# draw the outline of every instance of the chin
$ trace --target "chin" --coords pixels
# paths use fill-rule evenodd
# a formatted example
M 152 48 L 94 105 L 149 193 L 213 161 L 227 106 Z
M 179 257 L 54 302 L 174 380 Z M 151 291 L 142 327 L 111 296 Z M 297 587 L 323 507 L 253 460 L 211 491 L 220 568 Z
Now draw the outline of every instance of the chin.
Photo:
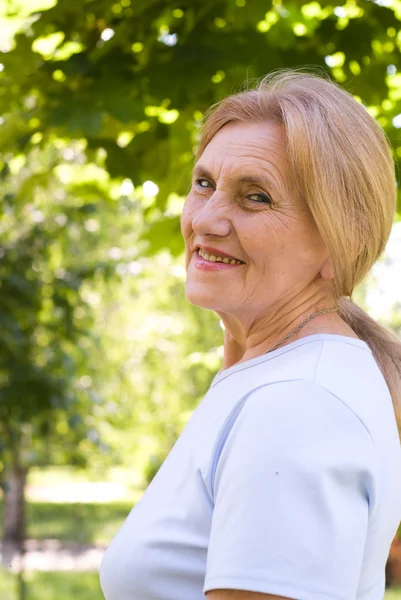
M 207 309 L 216 311 L 218 310 L 222 310 L 222 307 L 217 303 L 216 298 L 216 291 L 208 291 L 204 289 L 204 286 L 200 289 L 193 285 L 187 285 L 186 287 L 185 294 L 187 299 L 191 304 Z

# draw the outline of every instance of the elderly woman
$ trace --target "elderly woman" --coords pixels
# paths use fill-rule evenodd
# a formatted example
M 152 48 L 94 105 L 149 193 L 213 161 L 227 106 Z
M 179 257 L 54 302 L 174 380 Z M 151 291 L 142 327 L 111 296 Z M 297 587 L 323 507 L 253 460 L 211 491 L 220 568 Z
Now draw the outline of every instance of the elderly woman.
M 401 343 L 352 302 L 351 295 L 383 251 L 391 229 L 395 209 L 396 185 L 391 153 L 383 131 L 352 96 L 327 79 L 301 70 L 274 72 L 255 88 L 226 98 L 211 111 L 204 125 L 190 191 L 182 214 L 182 231 L 186 246 L 187 296 L 190 302 L 216 312 L 225 325 L 224 363 L 159 471 L 106 552 L 101 569 L 101 581 L 106 600 L 200 600 L 206 593 L 208 600 L 382 600 L 385 586 L 385 567 L 390 545 L 401 517 L 401 453 L 396 408 L 401 399 Z

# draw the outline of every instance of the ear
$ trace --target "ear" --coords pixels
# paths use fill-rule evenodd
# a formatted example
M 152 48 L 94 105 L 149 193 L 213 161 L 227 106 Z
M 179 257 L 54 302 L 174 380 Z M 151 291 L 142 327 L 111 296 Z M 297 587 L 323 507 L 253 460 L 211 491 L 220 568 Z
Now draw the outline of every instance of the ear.
M 323 279 L 332 280 L 334 277 L 334 271 L 332 265 L 332 263 L 330 257 L 328 257 L 323 264 L 320 271 L 321 275 Z

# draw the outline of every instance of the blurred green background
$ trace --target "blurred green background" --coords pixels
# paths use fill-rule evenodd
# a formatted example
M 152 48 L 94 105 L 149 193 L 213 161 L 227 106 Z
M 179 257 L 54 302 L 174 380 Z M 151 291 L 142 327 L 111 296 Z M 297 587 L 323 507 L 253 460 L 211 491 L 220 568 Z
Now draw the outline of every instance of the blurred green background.
M 222 330 L 216 316 L 187 304 L 184 295 L 184 268 L 179 221 L 203 114 L 218 99 L 241 88 L 242 84 L 279 67 L 316 66 L 342 85 L 356 97 L 387 131 L 398 169 L 401 158 L 401 4 L 399 0 L 316 2 L 243 0 L 0 0 L 0 183 L 1 187 L 0 252 L 0 511 L 3 538 L 0 595 L 3 600 L 102 599 L 96 571 L 104 549 L 156 472 L 220 366 L 222 355 Z M 401 322 L 401 223 L 396 221 L 387 252 L 355 294 L 355 299 L 379 320 L 400 333 Z M 24 575 L 19 574 L 18 550 L 25 548 Z M 401 598 L 395 587 L 387 592 L 386 600 Z M 398 581 L 393 569 L 389 583 Z

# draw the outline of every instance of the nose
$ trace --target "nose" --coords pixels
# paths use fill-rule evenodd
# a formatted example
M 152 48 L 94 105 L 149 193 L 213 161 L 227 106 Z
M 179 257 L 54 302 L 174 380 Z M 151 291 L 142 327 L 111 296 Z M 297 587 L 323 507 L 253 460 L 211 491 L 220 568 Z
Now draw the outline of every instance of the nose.
M 192 221 L 192 228 L 195 234 L 202 236 L 208 236 L 227 237 L 231 231 L 231 222 L 229 217 L 231 208 L 228 200 L 225 194 L 216 190 L 194 215 Z

